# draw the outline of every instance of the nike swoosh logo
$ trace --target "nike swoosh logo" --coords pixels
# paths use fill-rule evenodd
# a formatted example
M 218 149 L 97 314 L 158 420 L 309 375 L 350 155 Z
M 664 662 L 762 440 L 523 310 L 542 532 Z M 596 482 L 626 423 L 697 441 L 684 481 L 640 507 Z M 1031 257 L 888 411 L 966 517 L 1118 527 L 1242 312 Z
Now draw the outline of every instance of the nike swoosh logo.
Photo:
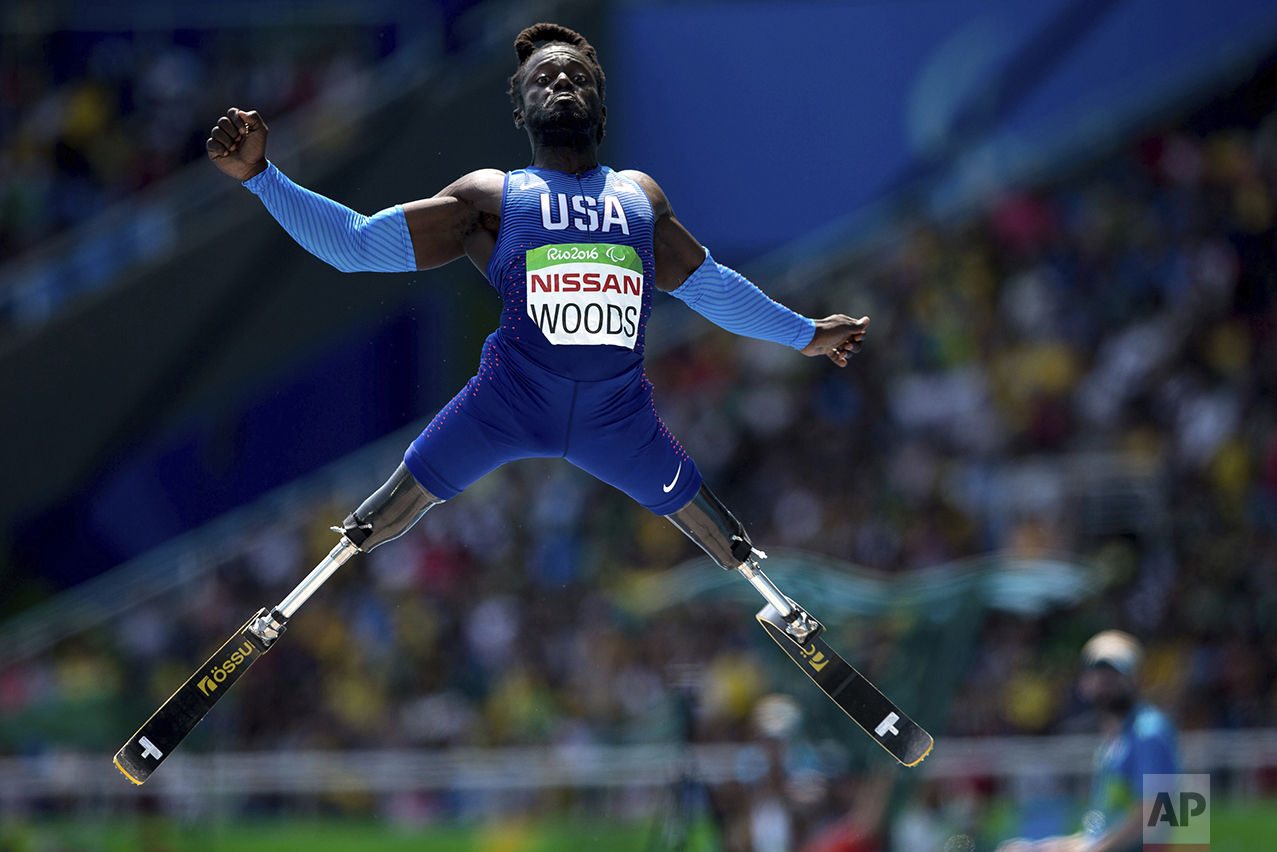
M 679 477 L 681 473 L 681 460 L 680 462 L 673 481 L 669 485 L 663 486 L 663 491 L 668 494 L 673 488 L 677 482 Z

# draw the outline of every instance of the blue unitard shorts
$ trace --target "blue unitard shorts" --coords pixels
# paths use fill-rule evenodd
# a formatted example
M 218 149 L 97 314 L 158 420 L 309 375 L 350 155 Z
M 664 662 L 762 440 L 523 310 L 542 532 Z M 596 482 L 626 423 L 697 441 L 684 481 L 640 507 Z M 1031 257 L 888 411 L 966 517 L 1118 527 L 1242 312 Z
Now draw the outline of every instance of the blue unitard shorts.
M 493 334 L 485 344 L 478 373 L 435 418 L 404 454 L 404 464 L 425 489 L 445 501 L 506 462 L 529 457 L 559 457 L 621 490 L 657 515 L 668 515 L 689 504 L 703 481 L 695 464 L 656 414 L 651 385 L 640 367 L 615 378 L 598 381 L 577 381 L 546 371 L 508 347 L 501 346 Z

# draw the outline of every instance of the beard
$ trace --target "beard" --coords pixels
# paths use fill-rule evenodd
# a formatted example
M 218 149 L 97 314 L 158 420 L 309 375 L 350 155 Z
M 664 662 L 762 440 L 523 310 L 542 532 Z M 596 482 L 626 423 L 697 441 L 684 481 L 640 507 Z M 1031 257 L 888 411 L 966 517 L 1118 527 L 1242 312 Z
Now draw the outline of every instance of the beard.
M 543 146 L 553 147 L 583 148 L 596 141 L 601 117 L 576 100 L 563 99 L 528 112 L 524 123 Z
M 1094 706 L 1102 712 L 1117 716 L 1124 717 L 1129 714 L 1135 703 L 1135 696 L 1133 692 L 1123 691 L 1119 693 L 1114 693 L 1097 696 L 1094 701 Z

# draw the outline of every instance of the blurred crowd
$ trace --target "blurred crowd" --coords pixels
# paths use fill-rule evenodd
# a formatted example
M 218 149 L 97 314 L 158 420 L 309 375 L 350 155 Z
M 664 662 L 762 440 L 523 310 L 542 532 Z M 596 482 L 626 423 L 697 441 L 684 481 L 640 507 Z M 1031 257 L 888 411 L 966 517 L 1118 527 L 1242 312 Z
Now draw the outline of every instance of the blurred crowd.
M 989 612 L 941 734 L 1034 734 L 1085 730 L 1089 719 L 1073 688 L 1078 648 L 1095 629 L 1121 626 L 1147 643 L 1146 691 L 1184 728 L 1277 726 L 1277 358 L 1273 340 L 1277 308 L 1277 112 L 1253 123 L 1170 128 L 1041 190 L 1006 195 L 950 223 L 916 223 L 792 301 L 810 315 L 839 311 L 872 317 L 865 348 L 845 371 L 777 347 L 712 332 L 648 360 L 662 416 L 757 542 L 806 548 L 892 575 L 987 551 L 1079 554 L 1094 559 L 1104 592 L 1079 609 L 1034 620 Z M 558 459 L 510 464 L 427 516 L 408 535 L 345 567 L 303 610 L 282 641 L 197 733 L 220 749 L 666 742 L 685 735 L 676 698 L 690 689 L 696 741 L 760 737 L 755 708 L 773 688 L 749 613 L 711 602 L 644 617 L 630 606 L 634 581 L 697 554 L 673 527 Z M 140 608 L 116 624 L 64 643 L 53 654 L 0 671 L 0 751 L 33 753 L 56 742 L 111 748 L 257 607 L 272 603 L 334 544 L 329 529 L 351 506 L 320 505 L 247 535 L 244 550 L 174 602 Z M 82 77 L 60 84 L 6 51 L 2 155 L 44 165 L 11 175 L 5 203 L 6 247 L 201 151 L 204 115 L 181 86 L 219 78 L 195 48 L 152 57 L 103 40 Z M 344 59 L 282 64 L 261 96 L 308 98 Z M 836 779 L 848 768 L 824 752 L 795 750 L 821 778 Z M 101 724 L 74 726 L 60 717 L 102 707 Z M 812 799 L 832 808 L 840 795 L 832 782 Z M 20 99 L 28 125 L 5 124 Z M 126 118 L 149 116 L 135 134 Z
M 189 162 L 203 158 L 208 128 L 238 93 L 259 109 L 276 116 L 341 87 L 353 74 L 396 49 L 394 28 L 318 26 L 281 29 L 138 31 L 130 33 L 5 33 L 0 44 L 0 263 L 44 239 L 90 217 Z
M 1117 624 L 1142 636 L 1150 647 L 1146 687 L 1186 728 L 1265 726 L 1277 722 L 1277 574 L 1277 354 L 1273 347 L 1277 262 L 1274 220 L 1277 183 L 1277 112 L 1250 128 L 1176 129 L 1147 138 L 1122 155 L 1047 191 L 1002 198 L 976 219 L 948 229 L 919 228 L 868 275 L 888 321 L 880 345 L 886 422 L 898 430 L 889 444 L 878 444 L 882 476 L 906 507 L 890 534 L 896 567 L 924 564 L 975 549 L 1063 549 L 1096 557 L 1108 590 L 1085 625 L 1074 615 L 1060 624 L 990 622 L 984 647 L 950 716 L 954 733 L 1046 732 L 1059 729 L 1077 709 L 1070 690 L 1073 656 L 1085 630 Z M 883 506 L 870 512 L 877 519 L 893 517 Z

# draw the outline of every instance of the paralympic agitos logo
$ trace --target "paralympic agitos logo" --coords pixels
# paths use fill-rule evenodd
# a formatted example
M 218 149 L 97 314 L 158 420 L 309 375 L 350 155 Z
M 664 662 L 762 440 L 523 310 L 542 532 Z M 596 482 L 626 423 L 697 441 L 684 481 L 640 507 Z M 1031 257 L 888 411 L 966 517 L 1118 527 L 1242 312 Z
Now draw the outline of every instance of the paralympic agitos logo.
M 213 666 L 209 671 L 197 684 L 202 693 L 206 696 L 211 692 L 216 691 L 218 684 L 222 683 L 240 665 L 250 662 L 255 649 L 251 642 L 245 642 L 230 654 L 228 658 L 221 663 Z

